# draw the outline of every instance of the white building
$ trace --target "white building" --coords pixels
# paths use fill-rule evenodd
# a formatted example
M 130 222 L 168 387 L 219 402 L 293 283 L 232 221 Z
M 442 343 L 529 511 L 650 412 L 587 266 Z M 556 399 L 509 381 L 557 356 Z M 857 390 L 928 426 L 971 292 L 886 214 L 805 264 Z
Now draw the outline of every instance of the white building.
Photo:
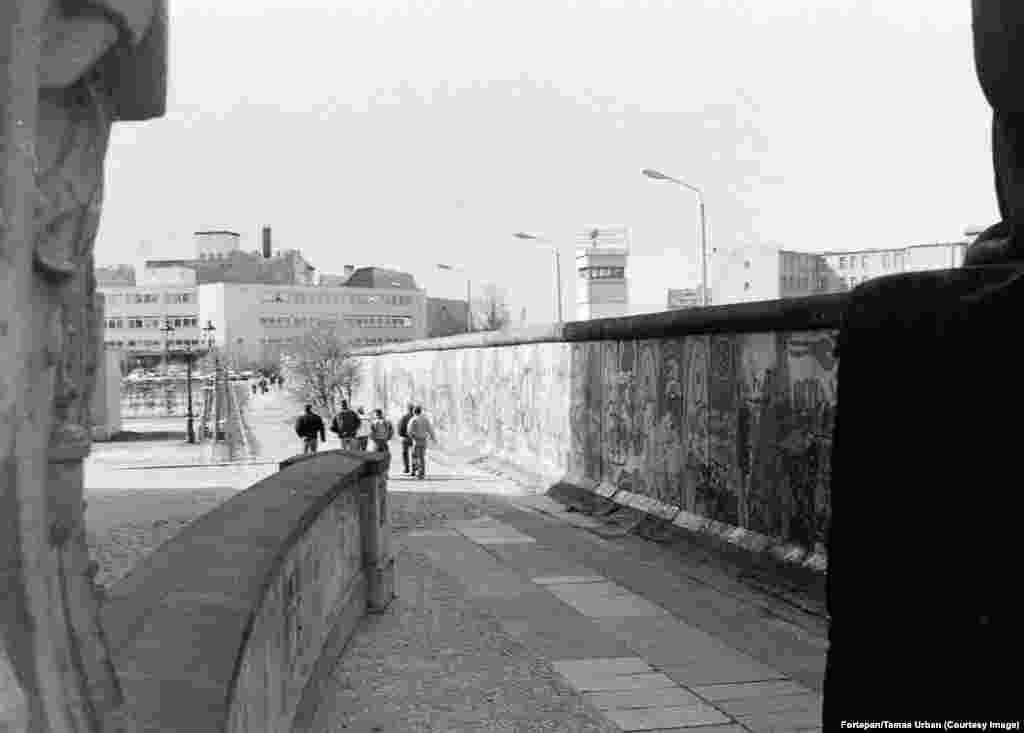
M 416 287 L 411 275 L 373 268 L 364 268 L 355 272 L 346 286 L 332 287 L 230 283 L 212 283 L 199 285 L 199 319 L 202 324 L 212 323 L 214 343 L 227 353 L 242 359 L 257 359 L 297 341 L 309 329 L 324 325 L 340 326 L 357 346 L 426 338 L 427 331 L 426 292 Z
M 97 289 L 105 296 L 104 339 L 105 346 L 121 353 L 127 367 L 131 368 L 143 362 L 150 364 L 164 355 L 166 349 L 179 352 L 187 345 L 198 346 L 202 337 L 199 318 L 198 291 L 195 281 L 195 272 L 185 267 L 167 267 L 143 270 L 137 285 L 99 285 Z M 168 323 L 175 329 L 169 334 L 161 330 Z
M 967 242 L 954 242 L 917 245 L 897 248 L 814 252 L 795 252 L 771 246 L 749 245 L 732 248 L 717 248 L 712 252 L 709 265 L 713 303 L 722 304 L 769 300 L 848 291 L 860 283 L 878 276 L 909 272 L 956 268 L 961 265 Z
M 629 251 L 629 228 L 592 229 L 578 236 L 576 254 L 577 283 L 576 320 L 587 320 L 627 315 L 629 302 L 626 269 Z

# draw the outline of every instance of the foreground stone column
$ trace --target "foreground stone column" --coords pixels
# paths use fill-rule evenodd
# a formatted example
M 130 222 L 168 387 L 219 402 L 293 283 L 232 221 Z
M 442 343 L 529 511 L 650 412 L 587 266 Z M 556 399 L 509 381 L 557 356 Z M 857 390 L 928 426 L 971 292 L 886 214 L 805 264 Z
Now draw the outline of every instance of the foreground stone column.
M 160 0 L 103 0 L 89 3 L 58 0 L 4 0 L 0 5 L 0 473 L 0 719 L 6 730 L 40 732 L 123 731 L 129 724 L 120 716 L 121 694 L 100 626 L 83 525 L 83 461 L 90 448 L 89 405 L 97 362 L 99 323 L 96 310 L 92 255 L 102 198 L 103 166 L 111 124 L 117 120 L 143 120 L 164 114 L 166 12 Z
M 362 479 L 360 490 L 361 516 L 361 532 L 363 548 L 363 565 L 367 580 L 367 604 L 369 612 L 379 612 L 385 610 L 395 597 L 394 559 L 390 546 L 390 527 L 387 488 L 387 480 L 390 461 L 390 453 L 369 455 L 365 468 L 367 475 Z

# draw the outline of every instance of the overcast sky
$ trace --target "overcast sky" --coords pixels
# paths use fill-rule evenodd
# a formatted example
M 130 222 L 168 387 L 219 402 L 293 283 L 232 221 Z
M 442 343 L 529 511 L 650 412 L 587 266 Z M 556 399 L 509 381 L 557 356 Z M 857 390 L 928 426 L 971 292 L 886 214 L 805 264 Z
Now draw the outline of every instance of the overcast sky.
M 571 318 L 575 301 L 573 235 L 594 225 L 632 228 L 631 295 L 634 311 L 663 309 L 666 288 L 696 286 L 700 277 L 698 216 L 692 193 L 641 177 L 642 167 L 660 168 L 705 190 L 711 245 L 773 244 L 797 250 L 885 247 L 960 239 L 965 227 L 996 220 L 989 147 L 989 112 L 974 74 L 968 0 L 681 0 L 677 2 L 520 0 L 411 3 L 333 0 L 171 0 L 169 114 L 158 121 L 116 126 L 108 159 L 106 199 L 96 255 L 101 264 L 133 261 L 140 249 L 155 257 L 191 257 L 193 230 L 230 229 L 243 233 L 243 248 L 258 249 L 260 226 L 270 225 L 278 247 L 296 247 L 322 272 L 340 272 L 345 264 L 390 266 L 409 271 L 432 296 L 465 297 L 465 275 L 435 270 L 436 262 L 463 266 L 476 285 L 489 280 L 508 288 L 516 319 L 525 305 L 530 323 L 550 320 L 554 313 L 552 255 L 510 237 L 517 230 L 540 232 L 561 241 L 566 315 Z

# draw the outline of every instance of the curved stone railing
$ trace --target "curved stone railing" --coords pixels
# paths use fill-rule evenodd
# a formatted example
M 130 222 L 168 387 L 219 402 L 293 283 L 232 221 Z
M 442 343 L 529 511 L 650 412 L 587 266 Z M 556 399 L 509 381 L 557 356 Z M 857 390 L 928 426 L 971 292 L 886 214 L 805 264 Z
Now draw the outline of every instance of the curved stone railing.
M 306 731 L 319 700 L 320 689 L 358 622 L 368 611 L 386 607 L 393 597 L 393 563 L 388 546 L 389 529 L 386 498 L 387 456 L 329 451 L 283 461 L 280 470 L 199 518 L 149 556 L 111 590 L 103 610 L 103 622 L 128 709 L 142 730 L 224 733 Z

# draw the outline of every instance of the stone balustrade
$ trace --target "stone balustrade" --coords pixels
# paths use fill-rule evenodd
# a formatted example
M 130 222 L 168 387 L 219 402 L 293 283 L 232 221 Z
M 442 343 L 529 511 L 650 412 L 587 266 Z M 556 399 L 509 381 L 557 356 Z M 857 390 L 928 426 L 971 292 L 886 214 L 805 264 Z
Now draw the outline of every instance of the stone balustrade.
M 388 543 L 390 528 L 387 515 L 387 456 L 328 451 L 283 461 L 279 472 L 247 489 L 194 522 L 151 554 L 110 590 L 101 616 L 128 711 L 142 731 L 281 733 L 306 730 L 329 672 L 360 620 L 369 611 L 385 608 L 393 597 L 393 562 Z

